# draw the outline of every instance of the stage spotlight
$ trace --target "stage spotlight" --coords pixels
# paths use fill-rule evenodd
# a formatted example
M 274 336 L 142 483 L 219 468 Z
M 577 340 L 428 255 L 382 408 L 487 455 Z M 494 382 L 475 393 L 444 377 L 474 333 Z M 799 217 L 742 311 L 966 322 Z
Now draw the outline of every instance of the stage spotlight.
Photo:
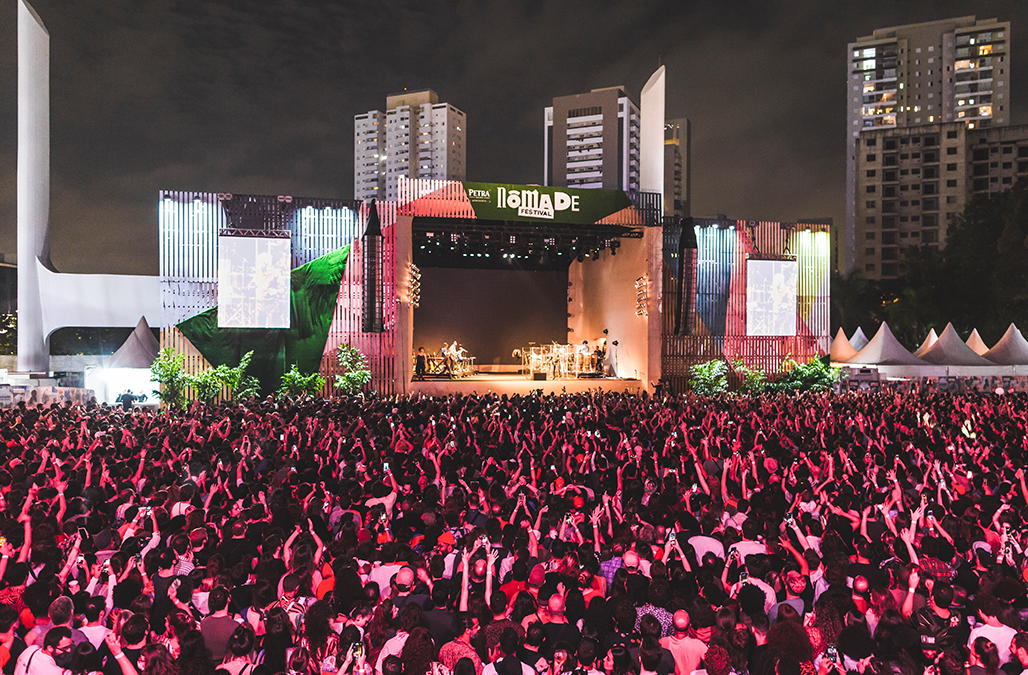
M 618 347 L 619 343 L 617 340 L 613 340 L 611 344 L 616 347 L 617 345 Z

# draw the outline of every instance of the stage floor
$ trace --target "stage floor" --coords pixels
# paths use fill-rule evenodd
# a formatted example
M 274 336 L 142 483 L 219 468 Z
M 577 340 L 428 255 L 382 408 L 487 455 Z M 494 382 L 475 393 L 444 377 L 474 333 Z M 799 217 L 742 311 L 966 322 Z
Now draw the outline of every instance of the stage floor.
M 465 395 L 473 393 L 482 394 L 489 392 L 508 395 L 519 394 L 525 395 L 541 389 L 544 394 L 553 393 L 581 393 L 593 391 L 640 393 L 645 387 L 643 381 L 632 379 L 602 378 L 568 379 L 554 380 L 531 380 L 520 374 L 490 373 L 482 373 L 465 378 L 449 380 L 443 379 L 431 379 L 423 381 L 413 381 L 409 383 L 409 393 L 433 396 L 444 396 L 454 393 L 459 393 Z

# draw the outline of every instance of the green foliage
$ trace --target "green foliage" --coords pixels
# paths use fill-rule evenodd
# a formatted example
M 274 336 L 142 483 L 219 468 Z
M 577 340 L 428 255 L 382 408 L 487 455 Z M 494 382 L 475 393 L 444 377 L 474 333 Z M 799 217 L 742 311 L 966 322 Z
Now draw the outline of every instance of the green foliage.
M 9 314 L 0 314 L 0 354 L 5 355 L 13 355 L 17 354 L 17 315 L 13 313 Z
M 317 373 L 304 374 L 299 371 L 295 362 L 289 371 L 283 374 L 280 387 L 277 394 L 280 399 L 287 396 L 296 397 L 307 395 L 312 397 L 318 395 L 325 384 L 324 378 Z
M 173 408 L 180 408 L 184 406 L 186 389 L 190 384 L 190 378 L 185 371 L 184 365 L 185 355 L 177 352 L 171 347 L 162 348 L 151 367 L 151 379 L 160 385 L 159 389 L 153 391 L 154 395 L 166 405 Z
M 767 375 L 760 367 L 751 367 L 746 364 L 740 359 L 736 359 L 732 361 L 732 368 L 739 379 L 739 390 L 741 393 L 754 394 L 759 394 L 763 392 L 767 385 Z
M 215 370 L 205 370 L 195 375 L 187 375 L 189 385 L 192 389 L 194 393 L 194 399 L 208 405 L 212 404 L 221 392 L 223 388 L 223 384 Z
M 790 358 L 783 363 L 783 373 L 777 378 L 766 383 L 765 391 L 773 393 L 788 393 L 814 391 L 825 391 L 831 389 L 841 376 L 841 369 L 832 367 L 828 364 L 827 359 L 815 358 L 805 364 L 797 363 L 794 359 Z
M 964 339 L 976 327 L 985 341 L 991 343 L 999 339 L 1011 322 L 1028 327 L 1028 180 L 1023 179 L 1011 189 L 990 195 L 980 194 L 969 200 L 960 216 L 948 224 L 945 250 L 913 246 L 904 250 L 899 278 L 879 281 L 866 280 L 855 274 L 848 278 L 833 276 L 831 290 L 831 326 L 842 326 L 849 335 L 859 326 L 872 331 L 882 320 L 887 321 L 894 334 L 907 348 L 916 348 L 931 328 L 941 329 L 949 321 Z
M 251 361 L 254 353 L 252 349 L 244 355 L 237 366 L 233 368 L 226 365 L 219 365 L 213 370 L 221 385 L 230 389 L 233 401 L 239 401 L 259 396 L 260 384 L 257 378 L 251 375 L 246 375 L 245 372 Z
M 714 396 L 726 392 L 728 388 L 728 364 L 722 360 L 714 360 L 690 367 L 689 387 L 693 393 L 703 396 Z
M 335 383 L 336 388 L 349 395 L 355 394 L 362 390 L 371 380 L 372 375 L 366 358 L 355 348 L 348 345 L 341 344 L 337 349 L 338 360 L 344 373 L 336 376 Z

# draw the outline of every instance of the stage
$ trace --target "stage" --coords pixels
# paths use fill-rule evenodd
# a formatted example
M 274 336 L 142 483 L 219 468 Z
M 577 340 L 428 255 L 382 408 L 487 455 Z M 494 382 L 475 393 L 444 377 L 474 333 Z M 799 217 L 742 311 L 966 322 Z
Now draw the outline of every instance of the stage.
M 544 394 L 555 393 L 582 393 L 592 391 L 639 393 L 646 386 L 643 381 L 635 379 L 603 378 L 590 378 L 547 380 L 531 380 L 521 374 L 499 373 L 482 373 L 457 379 L 430 379 L 422 381 L 413 381 L 408 384 L 408 393 L 432 396 L 444 396 L 455 393 L 465 395 L 474 393 L 483 394 L 488 392 L 511 395 L 516 394 L 524 395 L 541 390 Z

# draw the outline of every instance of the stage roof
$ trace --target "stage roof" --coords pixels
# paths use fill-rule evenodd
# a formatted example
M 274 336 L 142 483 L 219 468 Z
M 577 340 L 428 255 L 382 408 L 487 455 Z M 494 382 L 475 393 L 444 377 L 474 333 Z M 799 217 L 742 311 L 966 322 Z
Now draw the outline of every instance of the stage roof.
M 412 243 L 415 263 L 422 267 L 513 269 L 529 271 L 564 270 L 575 260 L 595 259 L 602 250 L 618 251 L 621 238 L 640 238 L 644 227 L 662 225 L 661 195 L 645 193 L 631 194 L 620 191 L 583 189 L 548 186 L 417 180 L 401 182 L 399 215 L 413 215 Z

